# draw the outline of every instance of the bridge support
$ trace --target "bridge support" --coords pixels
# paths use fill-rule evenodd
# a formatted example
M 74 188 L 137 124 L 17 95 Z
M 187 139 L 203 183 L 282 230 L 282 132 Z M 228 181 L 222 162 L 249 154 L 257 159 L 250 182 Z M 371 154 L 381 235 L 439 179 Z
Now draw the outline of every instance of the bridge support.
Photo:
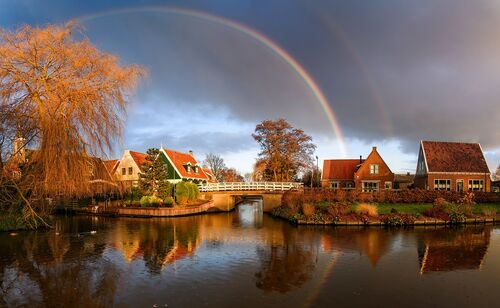
M 213 208 L 208 211 L 230 211 L 234 209 L 236 201 L 235 196 L 226 193 L 222 194 L 215 193 L 210 195 L 208 199 L 214 200 L 213 201 Z M 203 197 L 207 198 L 208 197 L 202 196 L 203 199 Z
M 281 193 L 271 194 L 267 193 L 262 195 L 263 201 L 263 211 L 265 212 L 269 212 L 275 208 L 281 205 L 282 195 Z
M 269 193 L 271 192 L 254 192 L 242 191 L 240 192 L 236 191 L 234 192 L 219 192 L 203 193 L 199 196 L 203 199 L 212 200 L 213 202 L 213 207 L 210 211 L 230 211 L 234 209 L 238 198 L 249 196 L 256 197 L 261 197 L 263 201 L 263 212 L 269 212 L 273 209 L 281 205 L 281 201 L 283 193 L 281 192 Z

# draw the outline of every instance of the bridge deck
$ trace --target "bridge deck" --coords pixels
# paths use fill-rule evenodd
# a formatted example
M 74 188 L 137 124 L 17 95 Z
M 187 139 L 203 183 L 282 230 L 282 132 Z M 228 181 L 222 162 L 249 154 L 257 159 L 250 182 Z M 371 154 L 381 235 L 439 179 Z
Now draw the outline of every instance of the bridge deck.
M 207 192 L 230 191 L 286 191 L 292 189 L 299 189 L 303 188 L 303 184 L 294 182 L 229 182 L 227 183 L 211 183 L 204 185 L 199 185 L 200 192 Z

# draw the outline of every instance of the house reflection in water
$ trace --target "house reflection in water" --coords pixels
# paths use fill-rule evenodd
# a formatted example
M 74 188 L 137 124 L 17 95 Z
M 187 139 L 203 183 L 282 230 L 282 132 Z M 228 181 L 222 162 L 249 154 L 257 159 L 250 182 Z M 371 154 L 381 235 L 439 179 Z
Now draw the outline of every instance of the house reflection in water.
M 421 274 L 438 271 L 473 270 L 481 269 L 485 255 L 486 255 L 490 240 L 491 227 L 486 226 L 480 227 L 465 227 L 457 229 L 453 229 L 445 228 L 428 230 L 420 234 L 418 241 L 418 255 Z
M 369 260 L 372 266 L 375 267 L 382 257 L 382 256 L 388 252 L 393 236 L 392 234 L 384 230 L 373 228 L 356 229 L 358 228 L 346 227 L 348 228 L 336 228 L 333 232 L 333 234 L 325 232 L 322 236 L 322 246 L 325 251 L 338 250 L 346 250 L 357 251 L 365 255 Z
M 150 223 L 134 226 L 128 225 L 133 220 L 122 219 L 117 224 L 117 226 L 112 235 L 111 246 L 121 253 L 127 264 L 142 258 L 148 270 L 152 273 L 160 273 L 166 266 L 184 258 L 193 256 L 200 242 L 197 228 L 186 224 L 178 224 L 174 221 L 170 220 L 150 220 Z M 139 229 L 131 232 L 136 227 Z

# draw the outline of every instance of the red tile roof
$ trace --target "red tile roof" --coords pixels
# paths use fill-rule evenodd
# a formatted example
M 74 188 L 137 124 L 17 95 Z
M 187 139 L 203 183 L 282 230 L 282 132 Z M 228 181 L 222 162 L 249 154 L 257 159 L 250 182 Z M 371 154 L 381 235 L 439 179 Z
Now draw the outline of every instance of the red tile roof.
M 207 168 L 203 168 L 203 170 L 208 177 L 209 178 L 209 182 L 217 183 L 215 182 L 217 182 L 217 180 L 211 169 Z
M 146 160 L 147 154 L 133 151 L 129 151 L 131 156 L 141 171 L 143 171 L 142 169 L 142 165 L 144 164 Z
M 169 159 L 172 161 L 176 168 L 180 173 L 183 178 L 190 178 L 195 179 L 208 180 L 208 177 L 201 166 L 199 166 L 197 161 L 191 154 L 187 153 L 180 152 L 164 148 L 163 147 L 164 152 L 168 155 Z M 198 166 L 198 174 L 193 169 L 188 173 L 185 166 L 189 163 L 192 166 Z
M 114 173 L 119 161 L 119 160 L 114 159 L 116 160 L 107 160 L 103 161 L 104 164 L 107 170 L 110 174 L 112 174 Z
M 322 179 L 327 180 L 354 180 L 354 173 L 358 170 L 360 163 L 360 159 L 335 159 L 331 160 L 324 160 Z
M 490 172 L 479 143 L 440 142 L 434 141 L 422 141 L 422 145 L 428 168 L 428 172 L 459 172 L 482 173 L 488 173 Z

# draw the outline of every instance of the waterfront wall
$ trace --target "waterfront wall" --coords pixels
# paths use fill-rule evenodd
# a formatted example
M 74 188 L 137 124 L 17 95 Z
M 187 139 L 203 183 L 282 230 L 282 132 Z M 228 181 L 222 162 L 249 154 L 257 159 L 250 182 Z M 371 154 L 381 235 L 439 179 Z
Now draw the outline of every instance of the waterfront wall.
M 175 207 L 173 208 L 136 208 L 126 207 L 117 209 L 116 215 L 121 216 L 149 217 L 170 217 L 191 215 L 214 211 L 214 204 L 213 199 L 207 202 L 198 206 Z

